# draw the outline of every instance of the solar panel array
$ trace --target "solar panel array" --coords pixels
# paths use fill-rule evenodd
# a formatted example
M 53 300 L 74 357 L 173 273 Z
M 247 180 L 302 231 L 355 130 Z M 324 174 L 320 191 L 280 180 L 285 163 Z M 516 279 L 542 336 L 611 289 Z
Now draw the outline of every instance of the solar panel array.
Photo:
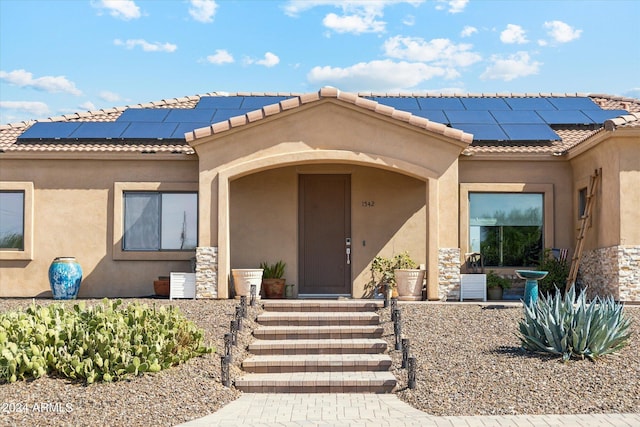
M 606 120 L 628 113 L 624 110 L 603 110 L 588 97 L 544 97 L 528 98 L 482 97 L 368 97 L 380 103 L 473 134 L 475 141 L 483 142 L 516 141 L 555 141 L 561 139 L 550 126 L 559 125 L 600 125 Z M 183 141 L 185 133 L 288 99 L 282 96 L 203 96 L 193 109 L 149 108 L 128 108 L 113 122 L 36 122 L 18 138 L 18 142 L 62 140 L 87 141 L 137 140 L 150 141 Z
M 410 112 L 415 115 L 459 129 L 474 135 L 474 141 L 483 142 L 515 141 L 528 142 L 545 142 L 562 140 L 551 126 L 560 125 L 586 125 L 591 126 L 602 125 L 604 121 L 628 113 L 624 110 L 602 110 L 590 97 L 523 97 L 519 98 L 503 97 L 426 97 L 419 98 L 409 97 L 368 97 L 382 104 Z

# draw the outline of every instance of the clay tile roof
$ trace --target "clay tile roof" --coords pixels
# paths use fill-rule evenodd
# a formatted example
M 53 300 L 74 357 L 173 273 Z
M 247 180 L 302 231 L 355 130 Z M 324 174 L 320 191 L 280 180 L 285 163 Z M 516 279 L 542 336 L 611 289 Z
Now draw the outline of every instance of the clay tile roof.
M 0 125 L 0 152 L 135 152 L 140 153 L 163 152 L 190 154 L 196 153 L 188 143 L 196 139 L 223 132 L 305 105 L 327 98 L 335 98 L 396 120 L 468 143 L 472 142 L 472 135 L 449 127 L 376 102 L 367 97 L 476 97 L 480 98 L 507 97 L 519 98 L 546 97 L 565 97 L 588 96 L 604 110 L 625 110 L 630 113 L 606 121 L 602 127 L 596 128 L 588 126 L 553 126 L 554 130 L 562 139 L 547 144 L 508 142 L 482 143 L 474 142 L 464 151 L 468 154 L 479 153 L 519 153 L 550 154 L 563 152 L 583 142 L 597 133 L 623 128 L 640 128 L 640 100 L 631 98 L 601 94 L 557 93 L 491 93 L 487 94 L 415 93 L 344 92 L 332 87 L 323 87 L 318 92 L 304 93 L 280 92 L 238 92 L 234 93 L 216 92 L 124 106 L 52 117 L 40 122 L 113 122 L 128 108 L 178 108 L 193 109 L 204 96 L 278 96 L 291 98 L 262 108 L 185 134 L 185 143 L 166 143 L 157 142 L 140 144 L 133 141 L 125 141 L 93 143 L 66 142 L 58 141 L 54 143 L 16 143 L 18 137 L 37 121 L 29 121 Z

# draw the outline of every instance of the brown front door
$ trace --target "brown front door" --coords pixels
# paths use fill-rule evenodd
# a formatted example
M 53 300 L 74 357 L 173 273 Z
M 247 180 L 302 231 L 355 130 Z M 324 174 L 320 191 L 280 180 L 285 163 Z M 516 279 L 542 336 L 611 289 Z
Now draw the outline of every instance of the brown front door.
M 351 228 L 350 215 L 350 175 L 312 174 L 299 176 L 299 262 L 300 276 L 298 293 L 302 295 L 351 295 L 351 277 L 350 258 L 347 254 L 347 239 L 350 239 Z

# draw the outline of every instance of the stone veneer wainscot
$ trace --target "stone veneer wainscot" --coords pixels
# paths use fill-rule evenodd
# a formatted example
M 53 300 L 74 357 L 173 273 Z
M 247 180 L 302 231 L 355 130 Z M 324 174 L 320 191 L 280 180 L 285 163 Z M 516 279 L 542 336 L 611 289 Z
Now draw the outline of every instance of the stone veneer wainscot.
M 217 283 L 218 257 L 218 247 L 198 247 L 196 250 L 196 299 L 214 299 L 218 297 Z
M 460 294 L 460 271 L 461 265 L 460 254 L 461 252 L 459 248 L 439 248 L 438 259 L 438 267 L 439 298 L 441 301 L 452 300 L 459 300 Z
M 585 252 L 581 260 L 580 275 L 583 285 L 587 287 L 587 297 L 592 298 L 596 295 L 603 297 L 611 295 L 618 301 L 640 301 L 640 246 L 613 246 Z

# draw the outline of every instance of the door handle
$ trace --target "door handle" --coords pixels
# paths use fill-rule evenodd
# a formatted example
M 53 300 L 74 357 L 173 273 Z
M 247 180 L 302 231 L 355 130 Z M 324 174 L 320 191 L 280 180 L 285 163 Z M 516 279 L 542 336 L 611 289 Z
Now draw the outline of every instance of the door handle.
M 350 263 L 350 259 L 351 249 L 352 248 L 348 247 L 346 249 L 346 262 L 348 266 Z

